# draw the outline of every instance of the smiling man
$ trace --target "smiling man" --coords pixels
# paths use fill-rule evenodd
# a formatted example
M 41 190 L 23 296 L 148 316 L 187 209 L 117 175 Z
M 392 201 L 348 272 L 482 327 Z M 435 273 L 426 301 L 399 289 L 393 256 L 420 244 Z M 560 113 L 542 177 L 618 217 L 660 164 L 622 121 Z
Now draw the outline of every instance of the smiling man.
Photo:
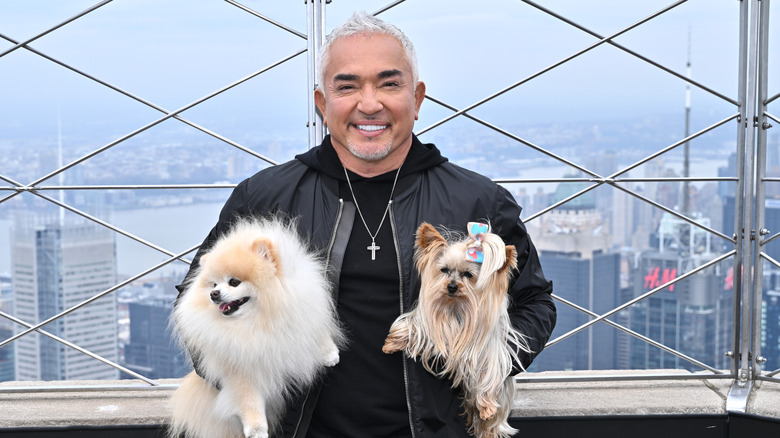
M 424 82 L 418 82 L 412 63 L 399 40 L 393 36 L 384 34 L 358 34 L 333 40 L 327 50 L 328 55 L 322 67 L 321 85 L 315 92 L 315 100 L 331 136 L 332 145 L 345 167 L 364 177 L 372 177 L 400 167 L 412 144 L 412 130 L 425 94 Z
M 320 85 L 313 95 L 329 131 L 322 144 L 281 165 L 268 168 L 241 182 L 228 199 L 217 223 L 203 243 L 185 280 L 190 279 L 199 258 L 238 216 L 281 214 L 297 219 L 298 230 L 325 253 L 338 313 L 349 341 L 336 366 L 330 369 L 318 384 L 297 394 L 288 403 L 282 423 L 271 432 L 274 437 L 319 438 L 426 437 L 470 437 L 462 415 L 461 392 L 448 381 L 428 373 L 421 364 L 399 354 L 385 355 L 381 349 L 394 319 L 414 306 L 421 286 L 414 264 L 414 235 L 422 221 L 464 232 L 468 221 L 489 221 L 494 231 L 518 250 L 518 265 L 509 288 L 511 324 L 528 337 L 534 354 L 519 353 L 520 363 L 514 364 L 514 373 L 521 372 L 543 348 L 555 325 L 556 311 L 551 297 L 552 285 L 544 276 L 535 249 L 519 217 L 521 210 L 507 190 L 485 177 L 450 163 L 433 144 L 423 144 L 412 132 L 425 95 L 425 85 L 418 80 L 416 55 L 411 41 L 394 26 L 364 13 L 357 13 L 327 36 L 322 52 Z

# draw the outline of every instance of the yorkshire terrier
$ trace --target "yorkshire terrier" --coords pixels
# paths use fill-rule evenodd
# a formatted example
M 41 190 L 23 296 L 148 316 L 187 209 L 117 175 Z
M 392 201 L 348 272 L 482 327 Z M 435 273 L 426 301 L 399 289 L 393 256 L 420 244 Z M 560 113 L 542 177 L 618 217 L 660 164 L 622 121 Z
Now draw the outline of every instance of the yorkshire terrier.
M 515 246 L 504 244 L 499 236 L 490 232 L 488 224 L 468 223 L 469 237 L 445 239 L 431 224 L 424 223 L 417 229 L 415 245 L 415 262 L 421 277 L 421 289 L 418 303 L 414 309 L 399 316 L 392 325 L 382 350 L 388 354 L 401 350 L 409 357 L 420 360 L 426 370 L 437 376 L 451 378 L 453 387 L 460 386 L 463 392 L 463 403 L 468 431 L 477 438 L 507 438 L 518 432 L 507 423 L 515 393 L 514 379 L 511 375 L 513 360 L 519 364 L 518 351 L 530 352 L 526 338 L 510 325 L 507 291 L 511 274 L 518 264 Z

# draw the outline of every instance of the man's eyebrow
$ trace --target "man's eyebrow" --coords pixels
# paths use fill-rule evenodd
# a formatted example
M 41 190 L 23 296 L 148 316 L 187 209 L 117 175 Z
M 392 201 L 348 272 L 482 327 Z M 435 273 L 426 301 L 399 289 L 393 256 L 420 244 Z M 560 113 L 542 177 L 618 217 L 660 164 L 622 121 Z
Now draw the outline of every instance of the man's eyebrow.
M 334 81 L 354 81 L 358 80 L 358 76 L 354 74 L 341 73 L 334 76 Z
M 396 69 L 389 69 L 381 72 L 377 74 L 377 79 L 385 79 L 395 77 L 403 76 L 403 71 Z M 355 74 L 343 73 L 334 75 L 334 81 L 341 81 L 348 82 L 355 81 L 359 80 L 359 76 Z
M 397 69 L 390 69 L 392 70 L 387 70 L 380 72 L 377 76 L 378 79 L 385 79 L 393 77 L 403 76 L 403 72 Z

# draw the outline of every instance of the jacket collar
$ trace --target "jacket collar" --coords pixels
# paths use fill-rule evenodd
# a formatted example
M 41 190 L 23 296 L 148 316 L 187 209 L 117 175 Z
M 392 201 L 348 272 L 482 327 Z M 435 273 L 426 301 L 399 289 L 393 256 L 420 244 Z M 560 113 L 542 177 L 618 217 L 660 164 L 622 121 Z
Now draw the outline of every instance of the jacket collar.
M 344 170 L 330 140 L 329 134 L 320 145 L 294 157 L 310 167 L 340 181 L 345 181 Z M 420 172 L 448 161 L 440 152 L 435 145 L 422 143 L 417 137 L 413 135 L 412 145 L 400 173 L 400 177 Z M 373 178 L 381 179 L 388 177 L 395 178 L 395 170 Z M 353 174 L 349 178 L 354 181 L 366 179 Z

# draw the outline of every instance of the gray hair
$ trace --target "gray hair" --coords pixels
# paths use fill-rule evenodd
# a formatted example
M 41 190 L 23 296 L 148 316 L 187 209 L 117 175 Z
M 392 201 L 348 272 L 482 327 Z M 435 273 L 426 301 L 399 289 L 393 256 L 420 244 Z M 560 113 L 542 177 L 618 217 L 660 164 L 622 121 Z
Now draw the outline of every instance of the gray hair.
M 334 42 L 341 38 L 358 35 L 386 35 L 394 37 L 402 46 L 406 57 L 411 67 L 413 84 L 416 84 L 418 80 L 418 69 L 416 52 L 410 39 L 399 29 L 395 26 L 363 11 L 357 11 L 349 19 L 338 26 L 327 35 L 321 49 L 321 55 L 319 65 L 318 83 L 317 88 L 322 89 L 322 85 L 324 81 L 324 71 L 330 56 L 330 50 Z

